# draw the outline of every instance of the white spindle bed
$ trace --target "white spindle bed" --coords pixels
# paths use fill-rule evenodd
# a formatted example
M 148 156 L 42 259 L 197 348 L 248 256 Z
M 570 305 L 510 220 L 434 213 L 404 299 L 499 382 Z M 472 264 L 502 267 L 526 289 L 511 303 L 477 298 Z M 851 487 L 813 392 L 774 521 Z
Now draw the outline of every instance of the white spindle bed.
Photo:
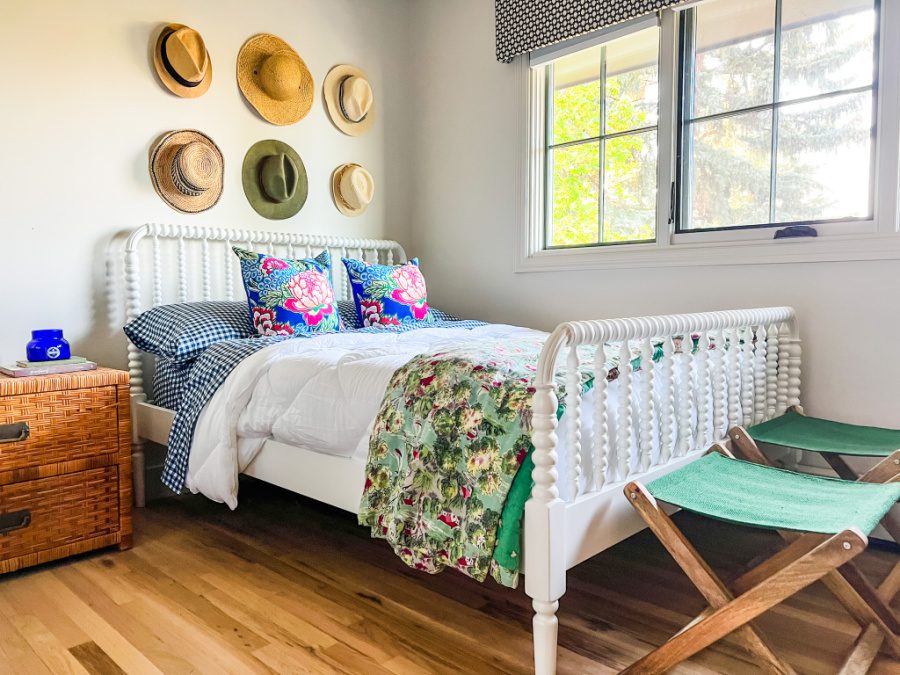
M 774 417 L 800 401 L 800 343 L 793 309 L 786 307 L 765 308 L 637 318 L 566 322 L 558 326 L 547 338 L 539 360 L 533 409 L 534 487 L 525 508 L 523 539 L 525 590 L 532 599 L 535 669 L 540 675 L 556 672 L 557 603 L 566 590 L 566 570 L 637 532 L 643 526 L 620 490 L 626 480 L 650 481 L 693 460 L 715 440 L 723 440 L 729 425 L 756 423 Z M 388 264 L 407 260 L 402 248 L 393 241 L 149 224 L 135 229 L 127 240 L 125 254 L 128 321 L 153 306 L 168 302 L 235 298 L 240 282 L 230 249 L 232 244 L 285 256 L 311 257 L 327 246 L 335 258 L 350 255 Z M 360 470 L 351 468 L 349 460 L 269 441 L 244 473 L 351 511 L 357 510 L 364 480 Z M 144 441 L 166 444 L 174 412 L 149 404 L 144 388 L 144 358 L 137 348 L 128 344 L 134 423 L 133 456 L 137 505 L 144 505 Z M 590 448 L 581 445 L 585 412 L 578 379 L 579 346 L 597 346 L 592 366 L 595 378 L 591 407 L 592 429 Z M 567 371 L 566 413 L 563 417 L 567 456 L 558 456 L 557 397 L 552 373 L 561 361 Z M 655 366 L 634 371 L 630 358 L 619 359 L 617 378 L 608 382 L 609 353 L 640 355 L 647 365 L 660 342 L 663 354 Z M 334 285 L 339 299 L 349 299 L 349 285 L 341 265 L 337 264 Z M 146 285 L 139 270 L 149 261 L 152 280 Z M 688 347 L 692 335 L 700 336 L 696 353 Z

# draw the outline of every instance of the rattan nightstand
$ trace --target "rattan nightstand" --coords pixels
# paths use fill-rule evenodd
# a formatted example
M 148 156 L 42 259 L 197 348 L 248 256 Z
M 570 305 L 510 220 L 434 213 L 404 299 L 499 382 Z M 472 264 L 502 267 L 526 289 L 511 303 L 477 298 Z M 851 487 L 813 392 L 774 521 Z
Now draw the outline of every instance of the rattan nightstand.
M 113 544 L 124 550 L 132 545 L 132 500 L 130 400 L 127 372 L 101 368 L 91 371 L 49 376 L 18 378 L 0 377 L 0 574 Z

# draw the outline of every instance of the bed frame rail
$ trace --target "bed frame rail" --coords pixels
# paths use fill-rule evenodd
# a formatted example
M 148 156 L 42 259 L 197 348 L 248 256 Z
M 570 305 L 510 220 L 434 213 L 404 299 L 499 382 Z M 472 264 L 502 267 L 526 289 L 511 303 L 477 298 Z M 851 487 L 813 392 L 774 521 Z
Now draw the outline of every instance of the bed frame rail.
M 536 673 L 555 673 L 558 599 L 565 593 L 566 569 L 579 561 L 572 559 L 573 539 L 586 537 L 583 530 L 615 520 L 609 517 L 617 499 L 628 506 L 619 486 L 632 479 L 651 479 L 689 461 L 716 441 L 725 440 L 729 426 L 755 424 L 784 413 L 789 406 L 799 405 L 801 350 L 794 310 L 788 307 L 765 308 L 625 319 L 567 322 L 558 326 L 545 343 L 538 365 L 533 411 L 533 490 L 525 511 L 525 565 L 526 591 L 533 600 Z M 589 367 L 593 372 L 593 430 L 590 448 L 582 444 L 583 405 L 579 369 L 584 345 L 597 348 Z M 565 413 L 566 457 L 558 456 L 557 415 L 559 400 L 553 373 L 562 365 L 566 373 Z M 617 388 L 614 405 L 608 396 L 613 386 Z M 621 354 L 617 366 L 611 366 L 610 357 Z M 559 464 L 565 463 L 565 475 L 560 475 Z

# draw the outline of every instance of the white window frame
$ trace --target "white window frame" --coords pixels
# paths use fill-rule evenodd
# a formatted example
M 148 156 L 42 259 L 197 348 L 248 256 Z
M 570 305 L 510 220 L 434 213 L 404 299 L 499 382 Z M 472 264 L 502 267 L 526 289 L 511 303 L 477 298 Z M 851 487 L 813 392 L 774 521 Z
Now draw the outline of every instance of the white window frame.
M 680 8 L 659 11 L 658 17 L 642 18 L 517 58 L 515 63 L 521 96 L 519 183 L 521 190 L 518 212 L 518 272 L 616 268 L 785 263 L 858 260 L 900 259 L 900 65 L 900 41 L 889 38 L 900 33 L 900 2 L 881 0 L 880 44 L 874 186 L 874 218 L 816 224 L 817 238 L 774 239 L 774 227 L 674 233 L 674 223 L 669 223 L 673 196 L 670 188 L 675 178 L 677 141 L 678 25 Z M 554 59 L 654 25 L 657 20 L 660 27 L 658 152 L 656 241 L 614 245 L 545 249 L 546 80 L 543 67 Z

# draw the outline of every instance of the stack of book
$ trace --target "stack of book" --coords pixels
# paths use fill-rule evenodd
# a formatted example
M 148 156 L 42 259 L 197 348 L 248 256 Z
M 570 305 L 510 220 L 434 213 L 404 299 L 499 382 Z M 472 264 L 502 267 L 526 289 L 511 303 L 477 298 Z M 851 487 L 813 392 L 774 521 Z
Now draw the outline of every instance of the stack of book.
M 0 366 L 0 374 L 12 377 L 21 377 L 43 375 L 57 374 L 93 370 L 97 368 L 97 364 L 82 357 L 75 356 L 70 358 L 53 361 L 33 361 L 21 360 L 12 366 Z

